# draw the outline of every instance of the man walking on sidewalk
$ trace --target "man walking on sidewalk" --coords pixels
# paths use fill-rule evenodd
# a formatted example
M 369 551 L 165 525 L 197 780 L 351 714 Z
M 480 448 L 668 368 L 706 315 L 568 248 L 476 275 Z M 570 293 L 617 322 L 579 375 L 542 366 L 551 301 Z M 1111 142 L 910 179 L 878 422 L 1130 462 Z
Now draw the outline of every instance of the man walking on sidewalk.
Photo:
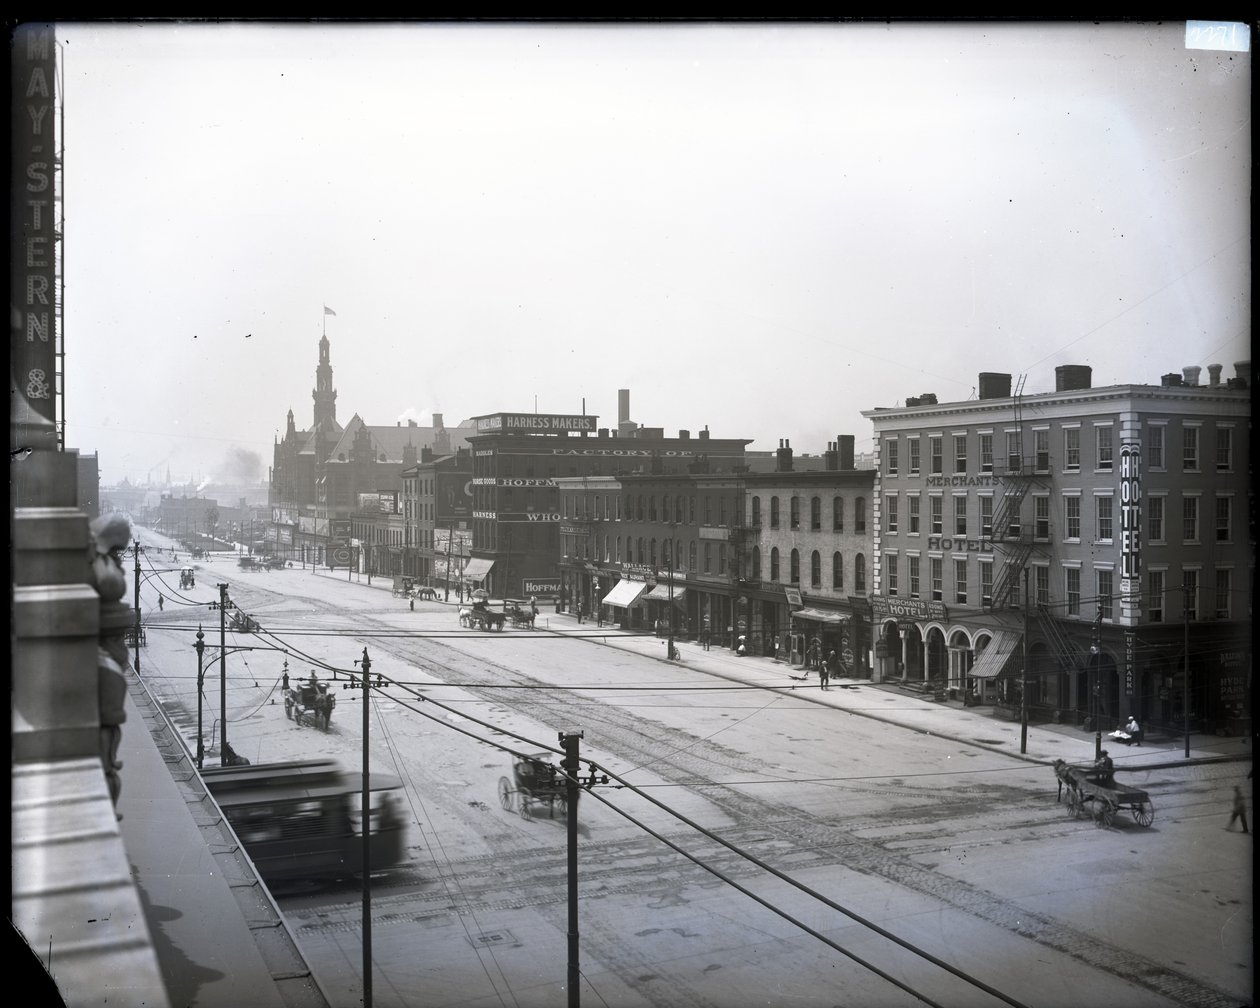
M 1246 814 L 1245 798 L 1241 787 L 1234 785 L 1233 807 L 1227 830 L 1232 830 L 1235 820 L 1241 820 L 1242 832 L 1247 833 L 1249 832 Z

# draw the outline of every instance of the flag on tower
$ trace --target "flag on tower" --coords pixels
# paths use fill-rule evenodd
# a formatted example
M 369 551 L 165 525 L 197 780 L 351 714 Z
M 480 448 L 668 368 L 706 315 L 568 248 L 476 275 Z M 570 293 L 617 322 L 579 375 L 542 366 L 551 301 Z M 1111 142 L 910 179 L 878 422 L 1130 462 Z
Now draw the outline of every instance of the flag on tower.
M 335 316 L 336 312 L 332 310 L 332 309 L 325 305 L 324 308 L 324 315 L 330 315 Z

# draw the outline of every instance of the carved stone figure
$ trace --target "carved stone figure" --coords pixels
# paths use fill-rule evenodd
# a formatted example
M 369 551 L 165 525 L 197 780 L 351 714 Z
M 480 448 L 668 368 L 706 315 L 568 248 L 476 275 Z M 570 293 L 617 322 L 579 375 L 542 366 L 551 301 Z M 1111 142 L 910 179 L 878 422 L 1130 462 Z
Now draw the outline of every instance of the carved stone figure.
M 133 624 L 134 610 L 121 601 L 127 590 L 126 575 L 122 565 L 122 555 L 130 538 L 130 525 L 126 518 L 117 514 L 107 514 L 93 520 L 90 525 L 91 539 L 89 562 L 89 580 L 101 598 L 97 680 L 100 717 L 100 753 L 111 796 L 116 805 L 121 789 L 121 761 L 117 759 L 121 736 L 121 726 L 126 718 L 125 705 L 127 682 L 124 670 L 130 666 L 124 634 Z

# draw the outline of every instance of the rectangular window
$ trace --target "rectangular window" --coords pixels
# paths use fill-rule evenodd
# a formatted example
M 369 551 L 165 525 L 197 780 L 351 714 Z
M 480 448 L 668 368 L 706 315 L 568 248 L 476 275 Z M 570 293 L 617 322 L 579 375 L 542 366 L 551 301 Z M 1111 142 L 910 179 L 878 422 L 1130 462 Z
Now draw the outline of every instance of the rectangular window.
M 727 574 L 727 549 L 725 543 L 719 543 L 718 550 L 718 574 L 721 576 Z
M 980 471 L 983 473 L 991 473 L 993 470 L 993 438 L 992 434 L 980 434 Z
M 967 506 L 968 500 L 966 496 L 958 495 L 953 498 L 954 510 L 954 536 L 965 538 L 967 534 Z
M 1185 598 L 1185 606 L 1184 613 L 1186 622 L 1193 622 L 1198 620 L 1198 570 L 1183 570 L 1183 594 Z
M 1004 498 L 1004 505 L 1008 514 L 1005 538 L 1019 538 L 1023 536 L 1022 519 L 1022 512 L 1020 503 L 1016 501 L 1014 494 L 1007 494 Z
M 1050 571 L 1048 566 L 1038 566 L 1033 568 L 1034 574 L 1034 596 L 1035 604 L 1042 607 L 1048 606 L 1050 602 Z
M 1216 471 L 1232 471 L 1232 428 L 1218 427 L 1216 431 Z
M 1064 471 L 1075 472 L 1080 471 L 1080 428 L 1064 428 Z
M 1021 436 L 1020 431 L 1007 431 L 1006 435 L 1007 455 L 1007 467 L 1009 472 L 1022 472 L 1023 466 Z
M 1183 498 L 1183 542 L 1197 542 L 1199 538 L 1199 497 L 1187 496 Z
M 1214 614 L 1217 619 L 1229 619 L 1231 608 L 1231 571 L 1227 569 L 1217 569 L 1215 577 L 1215 597 Z
M 1229 542 L 1231 538 L 1231 512 L 1232 498 L 1225 496 L 1217 496 L 1215 503 L 1215 538 L 1217 542 Z
M 980 515 L 980 535 L 984 538 L 991 538 L 993 533 L 993 497 L 989 495 L 983 495 L 979 497 Z
M 916 556 L 910 556 L 908 559 L 908 569 L 910 596 L 916 599 L 920 597 L 920 558 Z
M 1161 496 L 1154 496 L 1147 499 L 1146 504 L 1146 509 L 1148 517 L 1148 536 L 1150 542 L 1162 542 L 1164 538 L 1164 512 L 1165 498 Z
M 1034 462 L 1036 471 L 1040 473 L 1048 473 L 1050 468 L 1049 449 L 1049 430 L 1042 429 L 1034 431 Z
M 1104 569 L 1096 571 L 1098 616 L 1104 621 L 1111 621 L 1113 617 L 1113 571 Z
M 920 440 L 917 436 L 908 438 L 909 462 L 909 474 L 914 475 L 919 474 L 921 462 L 920 459 Z
M 800 503 L 800 498 L 794 495 L 790 499 L 789 505 L 790 515 L 790 529 L 799 529 L 801 520 Z M 706 524 L 708 522 L 707 506 L 706 508 Z
M 1153 425 L 1147 428 L 1147 443 L 1144 450 L 1147 460 L 1148 469 L 1163 469 L 1165 465 L 1165 427 L 1161 425 Z
M 1079 541 L 1081 532 L 1080 526 L 1081 522 L 1081 499 L 1076 496 L 1064 497 L 1065 513 L 1065 538 Z
M 955 604 L 967 604 L 967 561 L 956 558 L 954 562 L 955 574 Z
M 1047 494 L 1034 497 L 1034 535 L 1036 539 L 1043 540 L 1049 539 L 1050 533 L 1050 498 Z
M 1114 449 L 1113 436 L 1113 428 L 1108 425 L 1096 427 L 1096 469 L 1102 471 L 1109 471 L 1113 469 L 1113 453 Z
M 1110 542 L 1113 538 L 1113 498 L 1109 496 L 1099 496 L 1095 498 L 1096 516 L 1096 526 L 1097 540 L 1101 542 Z
M 898 475 L 898 449 L 899 443 L 896 438 L 886 439 L 885 446 L 886 471 L 888 475 Z
M 930 452 L 931 474 L 937 475 L 943 473 L 943 439 L 940 437 L 929 437 Z
M 908 519 L 909 525 L 908 532 L 911 534 L 920 534 L 920 499 L 919 495 L 915 494 L 908 497 Z
M 1080 578 L 1081 573 L 1079 568 L 1065 568 L 1065 582 L 1067 609 L 1067 614 L 1073 616 L 1080 616 L 1080 593 L 1081 589 Z
M 930 512 L 930 535 L 939 536 L 943 534 L 943 498 L 938 495 L 929 496 Z
M 932 600 L 937 601 L 943 601 L 943 559 L 938 557 L 929 558 L 931 582 Z
M 979 564 L 981 595 L 982 595 L 982 605 L 987 606 L 992 605 L 993 587 L 993 563 L 981 561 Z
M 887 593 L 891 596 L 896 596 L 898 593 L 898 559 L 896 555 L 891 555 L 885 554 L 884 559 L 884 565 L 886 588 Z
M 1164 623 L 1165 599 L 1165 572 L 1161 570 L 1153 570 L 1148 572 L 1147 603 L 1148 620 L 1152 623 Z
M 898 532 L 898 495 L 893 494 L 885 496 L 885 529 L 890 534 L 894 534 Z
M 1021 604 L 1021 588 L 1019 583 L 1018 572 L 1014 564 L 1010 562 L 1006 562 L 1004 566 L 1004 574 L 1007 579 L 1009 603 L 1011 607 L 1018 608 Z
M 1183 427 L 1183 471 L 1197 471 L 1199 467 L 1199 427 Z
M 966 435 L 955 435 L 953 440 L 954 442 L 954 452 L 955 456 L 954 469 L 955 474 L 965 474 L 967 471 L 967 439 Z

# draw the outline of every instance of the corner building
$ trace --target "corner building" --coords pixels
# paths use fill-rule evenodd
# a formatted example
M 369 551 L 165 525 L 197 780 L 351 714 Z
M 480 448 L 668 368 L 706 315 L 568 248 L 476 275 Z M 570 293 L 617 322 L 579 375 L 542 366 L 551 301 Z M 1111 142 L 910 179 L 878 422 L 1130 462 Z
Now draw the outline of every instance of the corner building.
M 1089 366 L 1057 367 L 1055 392 L 1012 395 L 1010 374 L 981 373 L 978 400 L 941 404 L 931 395 L 907 399 L 904 407 L 864 410 L 874 427 L 876 449 L 873 597 L 878 677 L 995 707 L 1016 718 L 1026 690 L 1030 717 L 1111 728 L 1132 713 L 1145 725 L 1178 735 L 1187 720 L 1194 731 L 1249 734 L 1251 710 L 1251 612 L 1255 546 L 1250 466 L 1250 362 L 1243 362 L 1222 382 L 1222 365 L 1210 365 L 1208 384 L 1200 384 L 1200 366 L 1164 375 L 1158 385 L 1092 386 Z

